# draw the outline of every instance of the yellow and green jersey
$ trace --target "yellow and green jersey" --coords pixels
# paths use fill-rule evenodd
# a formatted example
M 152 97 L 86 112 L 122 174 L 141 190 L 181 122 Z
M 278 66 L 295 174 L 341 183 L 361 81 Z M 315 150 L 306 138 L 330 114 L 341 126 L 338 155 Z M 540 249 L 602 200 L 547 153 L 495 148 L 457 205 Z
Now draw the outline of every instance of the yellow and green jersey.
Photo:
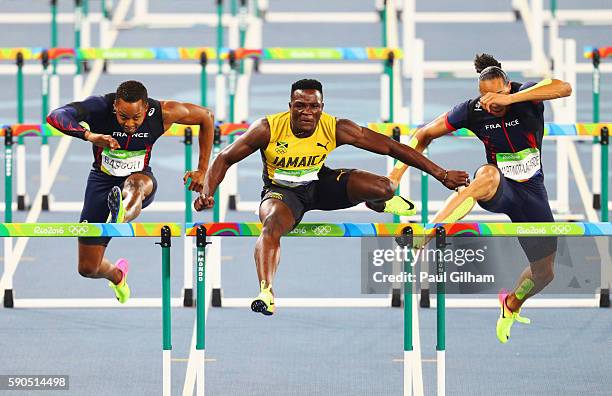
M 326 113 L 322 114 L 314 132 L 311 136 L 302 138 L 296 137 L 291 130 L 290 121 L 289 111 L 266 116 L 270 126 L 270 141 L 266 148 L 261 151 L 264 164 L 263 177 L 265 183 L 271 183 L 287 187 L 294 187 L 307 184 L 318 179 L 317 174 L 322 167 L 330 152 L 336 148 L 336 118 Z

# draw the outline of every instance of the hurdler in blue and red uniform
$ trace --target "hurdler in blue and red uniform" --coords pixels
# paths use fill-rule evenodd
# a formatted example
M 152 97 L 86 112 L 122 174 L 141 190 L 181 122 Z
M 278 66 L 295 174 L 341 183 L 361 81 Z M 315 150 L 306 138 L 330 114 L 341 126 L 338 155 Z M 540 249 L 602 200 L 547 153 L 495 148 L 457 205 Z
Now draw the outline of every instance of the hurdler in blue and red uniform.
M 101 96 L 92 96 L 80 102 L 74 102 L 54 110 L 47 117 L 48 123 L 65 134 L 91 142 L 94 160 L 87 183 L 80 222 L 128 222 L 136 218 L 154 199 L 157 183 L 150 166 L 150 162 L 153 146 L 157 140 L 174 123 L 200 126 L 198 168 L 184 174 L 184 183 L 190 182 L 188 189 L 201 192 L 211 152 L 214 123 L 214 116 L 210 110 L 193 104 L 170 101 L 158 101 L 149 97 L 143 84 L 136 81 L 127 81 L 119 85 L 117 92 Z M 130 293 L 126 280 L 129 267 L 126 259 L 119 259 L 114 265 L 103 256 L 110 238 L 79 238 L 78 246 L 79 256 L 78 270 L 83 277 L 106 278 L 121 304 L 128 300 Z
M 487 163 L 479 168 L 472 183 L 452 196 L 434 218 L 432 223 L 446 223 L 458 221 L 470 212 L 476 202 L 483 208 L 492 212 L 505 214 L 514 222 L 554 222 L 544 183 L 544 176 L 541 160 L 541 151 L 544 132 L 544 106 L 542 101 L 569 96 L 573 90 L 569 84 L 560 80 L 548 79 L 536 84 L 511 82 L 498 61 L 488 54 L 476 56 L 475 64 L 479 77 L 479 97 L 462 102 L 417 131 L 411 145 L 421 152 L 435 139 L 461 128 L 468 128 L 484 143 Z M 499 295 L 501 314 L 497 322 L 497 337 L 502 344 L 508 341 L 511 327 L 514 321 L 529 322 L 518 315 L 525 300 L 541 291 L 554 277 L 554 260 L 556 252 L 556 238 L 518 238 L 530 264 L 521 275 L 513 292 L 501 291 Z M 389 177 L 397 185 L 407 167 L 399 163 Z

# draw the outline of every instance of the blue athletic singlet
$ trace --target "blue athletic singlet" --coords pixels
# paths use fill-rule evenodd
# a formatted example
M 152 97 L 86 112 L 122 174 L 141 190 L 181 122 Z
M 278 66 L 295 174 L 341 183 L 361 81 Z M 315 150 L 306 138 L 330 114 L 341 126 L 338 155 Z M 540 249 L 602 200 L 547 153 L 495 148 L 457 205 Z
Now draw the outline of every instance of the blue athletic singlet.
M 541 150 L 544 131 L 544 105 L 540 102 L 521 102 L 510 105 L 505 115 L 501 117 L 497 117 L 485 111 L 480 105 L 478 97 L 456 105 L 447 114 L 445 120 L 448 129 L 453 130 L 466 128 L 470 130 L 484 143 L 487 163 L 496 166 L 500 173 L 500 184 L 494 197 L 488 201 L 479 201 L 480 206 L 489 211 L 508 215 L 513 222 L 554 222 L 544 183 L 544 177 L 541 161 Z M 556 238 L 518 238 L 531 263 L 550 254 L 556 249 Z M 511 82 L 511 94 L 536 85 L 532 82 L 523 84 Z

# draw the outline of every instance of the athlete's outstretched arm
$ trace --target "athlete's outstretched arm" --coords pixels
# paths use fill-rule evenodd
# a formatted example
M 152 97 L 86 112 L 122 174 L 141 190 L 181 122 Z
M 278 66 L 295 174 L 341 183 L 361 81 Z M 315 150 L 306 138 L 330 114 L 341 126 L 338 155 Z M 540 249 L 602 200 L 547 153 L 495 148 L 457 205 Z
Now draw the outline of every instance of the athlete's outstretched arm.
M 416 167 L 430 174 L 438 180 L 448 188 L 452 189 L 469 184 L 469 177 L 467 173 L 463 171 L 447 171 L 440 167 L 417 151 L 388 137 L 375 132 L 367 128 L 360 126 L 350 120 L 342 119 L 338 119 L 336 129 L 337 145 L 349 144 L 362 149 L 379 154 L 388 155 L 402 162 Z
M 195 200 L 194 205 L 195 209 L 199 211 L 214 207 L 214 193 L 224 178 L 226 173 L 230 166 L 244 159 L 259 149 L 264 149 L 268 144 L 270 140 L 270 127 L 267 119 L 259 119 L 250 125 L 249 129 L 233 143 L 225 148 L 216 156 L 207 172 L 203 189 L 199 197 Z
M 435 120 L 422 127 L 417 129 L 410 142 L 409 141 L 409 146 L 413 148 L 421 154 L 429 145 L 434 140 L 453 131 L 447 126 L 446 119 L 446 112 L 436 118 Z M 398 162 L 388 177 L 397 186 L 398 186 L 403 175 L 409 166 L 402 162 Z
M 212 148 L 214 133 L 214 115 L 212 111 L 204 107 L 189 103 L 182 103 L 174 101 L 162 101 L 161 105 L 163 116 L 164 130 L 168 130 L 173 123 L 189 125 L 200 125 L 198 138 L 199 150 L 199 157 L 197 170 L 189 171 L 184 175 L 184 184 L 191 178 L 191 182 L 188 188 L 193 191 L 201 191 L 203 186 L 205 174 L 207 170 Z
M 480 103 L 487 112 L 492 105 L 503 106 L 507 106 L 515 103 L 529 101 L 540 102 L 540 101 L 556 99 L 569 96 L 572 92 L 572 88 L 569 83 L 556 79 L 546 79 L 530 87 L 511 94 L 502 94 L 490 92 L 483 95 L 480 99 Z
M 105 148 L 107 147 L 113 150 L 120 148 L 119 144 L 116 139 L 111 136 L 92 132 L 79 123 L 83 121 L 87 121 L 89 116 L 96 115 L 105 114 L 108 106 L 102 97 L 98 96 L 91 96 L 80 102 L 74 102 L 53 110 L 47 115 L 46 120 L 50 125 L 67 135 L 91 142 L 97 146 Z

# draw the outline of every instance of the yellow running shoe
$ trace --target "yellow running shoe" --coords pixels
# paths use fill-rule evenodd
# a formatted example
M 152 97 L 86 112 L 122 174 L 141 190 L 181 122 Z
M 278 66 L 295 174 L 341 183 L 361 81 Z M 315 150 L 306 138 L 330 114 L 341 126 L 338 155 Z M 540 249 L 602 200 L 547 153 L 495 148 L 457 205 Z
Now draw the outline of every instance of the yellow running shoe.
M 274 301 L 274 297 L 271 291 L 271 285 L 266 286 L 266 281 L 262 280 L 260 284 L 260 292 L 258 296 L 252 301 L 251 306 L 252 311 L 261 313 L 268 316 L 273 314 L 275 309 Z
M 509 309 L 506 304 L 506 298 L 508 295 L 508 290 L 502 289 L 498 295 L 498 299 L 501 307 L 501 312 L 500 316 L 497 321 L 496 330 L 498 340 L 502 343 L 507 343 L 509 339 L 510 335 L 510 331 L 513 324 L 516 319 L 519 323 L 528 324 L 530 323 L 530 319 L 526 318 L 520 316 L 520 308 L 518 312 L 514 312 Z
M 120 259 L 114 264 L 122 273 L 122 278 L 119 284 L 115 285 L 113 282 L 109 282 L 109 287 L 114 290 L 117 299 L 120 303 L 124 304 L 129 299 L 131 294 L 129 286 L 127 283 L 127 276 L 129 269 L 129 265 L 127 259 Z
M 389 200 L 385 202 L 384 212 L 394 214 L 400 216 L 410 216 L 416 214 L 416 209 L 414 204 L 409 200 L 398 195 L 393 197 Z
M 125 219 L 125 209 L 123 204 L 122 191 L 118 186 L 114 186 L 109 193 L 107 199 L 108 206 L 110 212 L 106 222 L 109 223 L 123 223 Z

